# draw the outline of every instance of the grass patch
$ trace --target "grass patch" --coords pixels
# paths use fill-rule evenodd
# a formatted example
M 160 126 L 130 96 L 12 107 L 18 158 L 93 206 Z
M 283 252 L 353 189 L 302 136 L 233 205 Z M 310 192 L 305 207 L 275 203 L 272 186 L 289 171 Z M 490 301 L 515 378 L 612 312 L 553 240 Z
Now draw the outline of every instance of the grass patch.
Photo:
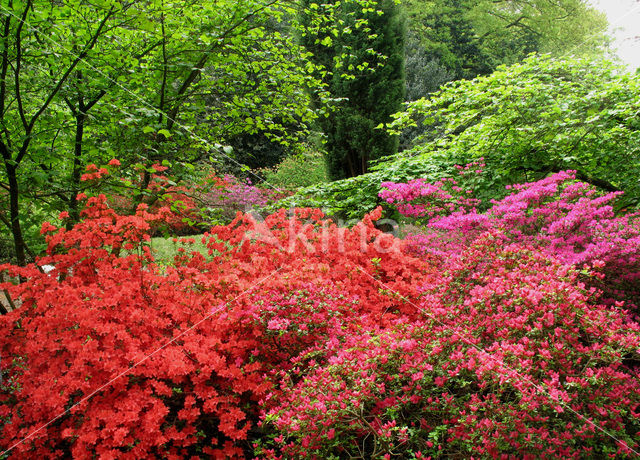
M 208 255 L 208 249 L 205 244 L 202 243 L 203 234 L 186 237 L 155 237 L 151 239 L 150 246 L 152 254 L 155 259 L 157 264 L 162 265 L 169 265 L 173 263 L 174 258 L 178 253 L 178 248 L 183 248 L 188 254 L 195 251 L 203 254 L 206 258 Z M 185 239 L 192 239 L 196 242 L 192 244 L 188 244 L 181 242 Z

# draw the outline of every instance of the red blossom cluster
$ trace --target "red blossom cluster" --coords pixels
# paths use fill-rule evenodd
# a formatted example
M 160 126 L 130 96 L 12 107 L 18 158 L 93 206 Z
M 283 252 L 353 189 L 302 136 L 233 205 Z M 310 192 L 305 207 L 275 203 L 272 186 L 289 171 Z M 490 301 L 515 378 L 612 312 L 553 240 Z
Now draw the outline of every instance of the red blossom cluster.
M 1 446 L 13 456 L 143 458 L 152 455 L 174 458 L 196 455 L 219 457 L 245 457 L 253 448 L 250 441 L 255 435 L 262 401 L 267 398 L 274 385 L 270 375 L 286 370 L 291 358 L 325 340 L 337 340 L 352 331 L 349 322 L 386 326 L 407 307 L 391 292 L 384 291 L 358 267 L 373 273 L 393 289 L 412 297 L 428 268 L 421 260 L 408 258 L 399 250 L 390 249 L 397 240 L 374 229 L 372 215 L 352 230 L 342 229 L 325 220 L 319 211 L 297 210 L 291 219 L 284 211 L 259 222 L 242 214 L 230 226 L 213 228 L 206 240 L 211 254 L 179 254 L 174 267 L 156 267 L 144 243 L 151 225 L 168 214 L 166 208 L 152 214 L 142 207 L 135 216 L 120 216 L 110 209 L 104 196 L 89 198 L 83 221 L 70 231 L 46 223 L 42 231 L 48 234 L 49 254 L 37 262 L 56 267 L 46 275 L 33 267 L 0 266 L 24 282 L 5 286 L 23 307 L 0 319 L 0 350 L 3 366 L 3 385 L 0 392 Z M 280 246 L 256 237 L 267 230 Z M 343 245 L 325 245 L 324 238 L 343 241 Z M 380 246 L 388 249 L 381 257 Z
M 150 234 L 155 235 L 163 231 L 177 234 L 194 233 L 194 223 L 201 222 L 198 203 L 195 197 L 196 193 L 195 188 L 182 185 L 177 185 L 164 173 L 170 168 L 155 162 L 147 172 L 151 171 L 149 182 L 143 192 L 145 196 L 142 201 L 148 201 L 150 212 L 156 212 L 162 208 L 169 208 L 172 212 L 165 215 L 163 219 L 154 221 L 151 227 Z M 126 213 L 135 207 L 134 193 L 140 193 L 144 172 L 139 166 L 138 170 L 139 176 L 137 180 L 133 182 L 126 178 L 120 178 L 115 188 L 116 192 L 108 195 L 109 205 L 121 213 Z M 120 160 L 112 159 L 107 164 L 115 168 L 121 166 Z M 95 179 L 107 179 L 107 173 Z
M 106 177 L 109 173 L 108 169 L 103 167 L 99 168 L 94 164 L 90 164 L 86 166 L 86 173 L 81 175 L 80 181 L 87 181 L 98 180 Z

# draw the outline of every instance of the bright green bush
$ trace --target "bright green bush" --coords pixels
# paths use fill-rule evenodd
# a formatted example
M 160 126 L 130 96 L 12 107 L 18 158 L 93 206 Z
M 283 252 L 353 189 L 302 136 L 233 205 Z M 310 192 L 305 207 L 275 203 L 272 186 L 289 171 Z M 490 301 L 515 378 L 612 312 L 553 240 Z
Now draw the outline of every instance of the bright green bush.
M 325 162 L 321 153 L 314 151 L 306 151 L 300 155 L 293 155 L 286 158 L 274 168 L 261 170 L 260 175 L 265 178 L 266 182 L 277 187 L 289 190 L 325 183 L 327 182 L 327 175 Z
M 505 185 L 536 181 L 561 170 L 576 170 L 578 179 L 608 191 L 625 191 L 624 200 L 619 202 L 620 207 L 637 207 L 640 203 L 640 75 L 624 74 L 619 67 L 605 61 L 585 59 L 558 60 L 545 56 L 532 56 L 520 64 L 501 68 L 489 76 L 448 84 L 430 99 L 423 99 L 410 103 L 406 112 L 396 115 L 396 120 L 388 128 L 398 133 L 418 119 L 424 119 L 433 126 L 414 148 L 380 163 L 370 173 L 357 178 L 303 190 L 294 198 L 298 204 L 325 207 L 351 217 L 359 216 L 376 206 L 380 183 L 385 181 L 402 182 L 416 178 L 424 178 L 430 181 L 452 175 L 454 165 L 464 165 L 483 158 L 486 165 L 484 179 L 474 189 L 484 202 L 505 197 Z
M 415 125 L 414 118 L 423 118 L 434 127 L 408 154 L 413 162 L 419 163 L 439 151 L 451 162 L 463 165 L 482 158 L 486 164 L 487 176 L 479 198 L 501 198 L 505 185 L 536 181 L 561 170 L 576 170 L 578 179 L 610 192 L 624 190 L 626 205 L 640 205 L 640 116 L 640 76 L 626 73 L 618 66 L 606 61 L 593 59 L 555 59 L 548 56 L 531 56 L 521 63 L 510 67 L 501 67 L 489 76 L 452 83 L 430 99 L 423 99 L 410 103 L 406 112 L 397 115 L 391 129 Z

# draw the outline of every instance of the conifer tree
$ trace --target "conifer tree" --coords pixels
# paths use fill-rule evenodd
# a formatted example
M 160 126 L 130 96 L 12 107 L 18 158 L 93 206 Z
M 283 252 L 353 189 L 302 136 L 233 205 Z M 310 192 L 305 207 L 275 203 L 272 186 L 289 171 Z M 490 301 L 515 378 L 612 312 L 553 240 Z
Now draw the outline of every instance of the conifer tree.
M 321 66 L 322 80 L 336 105 L 332 111 L 320 119 L 320 126 L 326 137 L 328 171 L 330 179 L 353 177 L 367 172 L 371 161 L 396 152 L 398 147 L 398 138 L 375 128 L 381 123 L 388 121 L 391 115 L 400 109 L 404 98 L 404 60 L 403 53 L 405 29 L 403 15 L 394 0 L 374 0 L 366 2 L 328 2 L 320 6 L 309 0 L 303 0 L 304 10 L 318 12 L 316 8 L 330 10 L 332 24 L 314 27 L 311 23 L 311 15 L 302 18 L 302 23 L 305 27 L 302 38 L 303 44 L 313 53 L 315 62 Z

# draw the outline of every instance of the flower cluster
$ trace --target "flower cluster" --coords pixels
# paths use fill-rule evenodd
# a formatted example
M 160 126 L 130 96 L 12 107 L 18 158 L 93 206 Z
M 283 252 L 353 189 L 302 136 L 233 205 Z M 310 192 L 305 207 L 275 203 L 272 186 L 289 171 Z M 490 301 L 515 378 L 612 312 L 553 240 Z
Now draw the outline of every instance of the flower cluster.
M 456 212 L 464 213 L 475 210 L 480 201 L 472 197 L 473 191 L 472 187 L 476 181 L 478 175 L 482 173 L 485 164 L 481 160 L 464 166 L 457 165 L 459 180 L 444 178 L 432 184 L 423 179 L 413 179 L 405 183 L 383 182 L 378 196 L 385 202 L 397 208 L 401 215 L 411 218 L 427 219 Z
M 92 181 L 101 179 L 109 174 L 109 170 L 103 167 L 99 168 L 94 164 L 90 164 L 86 166 L 86 173 L 82 174 L 80 180 L 83 181 Z
M 220 210 L 226 219 L 231 220 L 237 211 L 246 212 L 253 209 L 260 208 L 278 199 L 283 197 L 282 192 L 265 188 L 255 186 L 249 179 L 241 180 L 231 175 L 226 175 L 219 177 L 215 175 L 210 175 L 209 180 L 212 186 L 203 194 L 202 199 L 206 207 Z
M 465 195 L 470 194 L 472 190 L 463 190 L 454 179 L 445 178 L 432 184 L 423 179 L 414 179 L 404 183 L 383 182 L 381 185 L 382 189 L 379 195 L 386 203 L 396 206 L 399 212 L 406 217 L 426 217 L 430 218 L 440 215 L 447 215 L 454 212 L 464 212 L 475 209 L 479 201 L 471 197 L 466 199 Z
M 536 182 L 511 186 L 512 193 L 503 199 L 492 203 L 488 210 L 482 213 L 474 209 L 454 209 L 455 205 L 449 206 L 452 211 L 434 217 L 428 213 L 419 214 L 424 225 L 423 231 L 409 237 L 415 252 L 447 257 L 456 256 L 483 232 L 494 229 L 502 229 L 506 242 L 517 242 L 529 247 L 537 248 L 564 263 L 580 267 L 587 265 L 598 270 L 601 277 L 591 277 L 586 281 L 606 292 L 605 301 L 611 302 L 626 300 L 630 309 L 640 304 L 640 214 L 635 213 L 616 216 L 612 205 L 621 192 L 598 194 L 593 186 L 575 180 L 575 172 L 563 171 Z M 404 191 L 393 203 L 403 203 L 397 208 L 407 217 L 415 217 L 416 213 L 406 213 L 405 208 L 416 200 L 416 196 L 424 189 L 423 185 L 409 183 L 392 185 L 394 189 Z M 435 189 L 440 189 L 439 184 L 434 184 Z M 380 196 L 387 196 L 383 190 Z M 442 191 L 429 195 L 434 196 Z
M 275 430 L 271 443 L 262 447 L 260 454 L 272 458 L 481 458 L 511 455 L 522 458 L 630 457 L 638 448 L 638 411 L 640 383 L 635 372 L 624 365 L 625 359 L 636 354 L 640 339 L 640 326 L 627 324 L 623 315 L 615 309 L 591 305 L 577 280 L 577 273 L 541 254 L 518 245 L 503 247 L 504 240 L 499 233 L 485 233 L 457 258 L 448 259 L 439 275 L 425 278 L 424 293 L 413 303 L 420 316 L 413 320 L 401 317 L 390 327 L 383 330 L 370 329 L 327 344 L 327 359 L 295 367 L 277 397 L 277 402 L 265 414 L 264 423 Z

